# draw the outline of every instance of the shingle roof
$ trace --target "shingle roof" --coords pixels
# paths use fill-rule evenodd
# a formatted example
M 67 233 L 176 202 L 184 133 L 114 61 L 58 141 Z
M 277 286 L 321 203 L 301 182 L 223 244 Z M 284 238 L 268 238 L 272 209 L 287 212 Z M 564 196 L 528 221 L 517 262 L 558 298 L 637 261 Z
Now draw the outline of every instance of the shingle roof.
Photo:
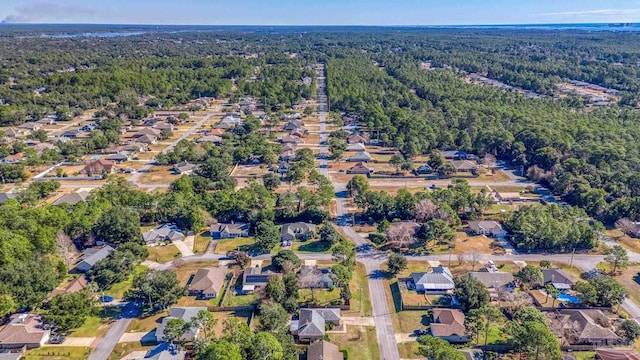
M 504 272 L 471 272 L 470 276 L 481 282 L 485 287 L 490 288 L 498 288 L 508 284 L 514 281 L 514 277 L 513 274 Z
M 180 318 L 186 322 L 190 322 L 192 318 L 197 316 L 198 312 L 202 310 L 207 310 L 207 307 L 173 307 L 169 309 L 169 313 L 167 317 L 163 318 L 161 323 L 158 326 L 156 330 L 156 336 L 158 339 L 162 339 L 164 334 L 164 330 L 168 321 L 172 319 Z M 187 331 L 183 337 L 183 339 L 193 339 L 196 330 L 192 328 Z
M 465 315 L 460 310 L 452 309 L 433 309 L 433 321 L 430 326 L 433 336 L 440 336 L 444 337 L 453 335 L 464 336 L 465 334 L 465 325 L 464 327 Z
M 91 266 L 92 266 L 99 261 L 104 259 L 109 256 L 109 254 L 115 250 L 114 248 L 108 245 L 107 245 L 92 253 L 81 261 Z
M 489 231 L 495 233 L 499 232 L 503 230 L 502 226 L 499 222 L 495 221 L 483 220 L 473 220 L 475 221 L 470 221 L 468 222 L 469 228 L 475 231 Z
M 340 309 L 310 309 L 301 309 L 298 324 L 298 335 L 302 337 L 311 337 L 324 336 L 325 332 L 325 322 L 337 322 L 341 319 Z
M 640 360 L 640 354 L 634 350 L 630 349 L 621 350 L 607 349 L 597 349 L 596 354 L 600 360 Z
M 39 315 L 27 314 L 18 314 L 13 316 L 11 322 L 0 331 L 0 347 L 4 345 L 11 345 L 34 344 L 39 343 L 49 334 L 49 330 L 42 330 L 42 321 Z
M 310 345 L 307 352 L 307 360 L 343 360 L 344 358 L 343 354 L 339 350 L 338 346 L 334 344 L 327 341 L 319 341 Z
M 211 292 L 219 293 L 221 289 L 224 282 L 227 271 L 227 267 L 214 267 L 212 268 L 202 268 L 198 270 L 194 277 L 189 285 L 189 291 L 198 291 L 206 293 L 213 293 Z
M 573 282 L 568 276 L 562 269 L 541 269 L 545 284 L 551 283 L 558 289 L 567 288 L 571 288 L 571 285 L 573 285 Z
M 54 205 L 66 204 L 75 205 L 80 202 L 85 201 L 90 194 L 90 192 L 86 191 L 82 191 L 75 193 L 71 193 L 63 195 L 54 201 L 53 204 Z
M 309 233 L 316 231 L 316 225 L 308 223 L 297 222 L 295 223 L 283 224 L 281 231 L 281 236 L 282 240 L 289 240 L 289 241 L 294 239 L 298 236 L 304 236 Z

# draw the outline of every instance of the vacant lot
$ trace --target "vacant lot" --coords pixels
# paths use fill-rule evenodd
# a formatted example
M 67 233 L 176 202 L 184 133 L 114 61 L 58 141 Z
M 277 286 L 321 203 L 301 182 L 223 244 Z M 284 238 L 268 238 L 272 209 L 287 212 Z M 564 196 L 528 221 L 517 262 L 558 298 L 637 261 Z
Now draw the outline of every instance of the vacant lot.
M 180 257 L 181 253 L 174 244 L 168 244 L 170 245 L 147 247 L 149 253 L 148 260 L 160 263 L 165 263 Z
M 88 317 L 87 318 L 82 326 L 74 330 L 70 335 L 73 337 L 102 337 L 107 331 L 117 315 L 120 314 L 120 308 L 113 306 L 99 308 L 96 314 Z
M 142 318 L 133 318 L 129 326 L 126 331 L 129 332 L 149 332 L 155 329 L 158 325 L 163 317 L 165 317 L 168 315 L 168 311 L 164 311 Z
M 623 270 L 621 274 L 615 279 L 622 284 L 626 288 L 628 292 L 630 297 L 636 302 L 640 302 L 640 266 L 629 266 L 627 269 Z
M 379 360 L 380 358 L 375 329 L 375 327 L 369 327 L 347 326 L 347 332 L 343 334 L 339 334 L 335 333 L 329 334 L 329 339 L 341 349 L 347 352 L 349 360 Z
M 371 316 L 372 311 L 369 292 L 368 282 L 368 278 L 365 267 L 362 263 L 358 262 L 354 271 L 353 276 L 349 284 L 351 293 L 352 295 L 349 313 L 356 314 L 360 316 Z
M 205 231 L 195 235 L 193 250 L 195 254 L 204 253 L 208 246 L 211 241 L 211 236 L 210 236 L 208 231 Z
M 239 238 L 218 240 L 214 240 L 216 243 L 215 252 L 219 254 L 225 254 L 229 251 L 233 250 L 237 250 L 242 247 L 250 245 L 254 243 L 254 237 L 248 237 L 246 238 Z
M 467 254 L 471 252 L 476 252 L 482 254 L 504 254 L 504 249 L 497 244 L 494 240 L 485 236 L 469 236 L 466 232 L 460 231 L 456 233 L 455 247 L 453 251 L 454 254 Z
M 607 230 L 606 234 L 616 241 L 621 245 L 627 249 L 634 252 L 640 252 L 640 239 L 630 237 L 621 231 L 617 229 Z
M 108 290 L 103 294 L 112 296 L 117 299 L 121 299 L 124 297 L 124 293 L 131 288 L 134 277 L 138 274 L 142 273 L 148 269 L 145 266 L 139 265 L 134 269 L 133 275 L 132 273 L 126 280 L 115 284 Z
M 168 185 L 179 178 L 181 175 L 175 175 L 171 170 L 171 166 L 154 166 L 151 170 L 141 175 L 138 180 L 141 183 L 151 185 Z

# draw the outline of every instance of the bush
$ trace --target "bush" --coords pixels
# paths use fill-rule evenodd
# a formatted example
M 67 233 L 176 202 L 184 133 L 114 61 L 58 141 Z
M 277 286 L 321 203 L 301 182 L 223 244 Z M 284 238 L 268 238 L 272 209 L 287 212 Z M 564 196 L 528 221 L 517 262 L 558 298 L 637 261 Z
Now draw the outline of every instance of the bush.
M 373 234 L 369 234 L 368 239 L 374 243 L 374 244 L 379 245 L 384 244 L 386 241 L 386 235 L 377 233 L 371 233 Z

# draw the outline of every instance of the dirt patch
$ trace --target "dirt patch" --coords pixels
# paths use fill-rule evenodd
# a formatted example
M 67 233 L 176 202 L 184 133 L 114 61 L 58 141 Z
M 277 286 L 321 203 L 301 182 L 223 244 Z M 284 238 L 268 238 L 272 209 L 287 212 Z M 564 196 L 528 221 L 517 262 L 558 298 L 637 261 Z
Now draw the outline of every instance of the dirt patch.
M 630 297 L 636 302 L 640 302 L 640 266 L 631 266 L 621 272 L 621 274 L 616 277 L 616 280 L 622 284 L 626 288 L 628 292 Z
M 142 174 L 138 179 L 140 183 L 154 185 L 168 185 L 179 178 L 181 176 L 173 174 L 171 170 L 171 166 L 156 166 L 147 172 Z
M 485 236 L 470 236 L 465 232 L 461 232 L 456 232 L 456 236 L 455 247 L 453 251 L 454 254 L 467 254 L 473 251 L 483 254 L 504 254 L 504 249 L 497 244 L 494 240 Z

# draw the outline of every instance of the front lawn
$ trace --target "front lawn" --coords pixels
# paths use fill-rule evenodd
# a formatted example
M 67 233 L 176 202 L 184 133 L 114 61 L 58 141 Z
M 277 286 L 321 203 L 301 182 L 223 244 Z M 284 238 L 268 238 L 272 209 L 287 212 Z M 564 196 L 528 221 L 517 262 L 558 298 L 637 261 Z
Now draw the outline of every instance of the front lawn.
M 146 260 L 148 260 L 160 263 L 165 263 L 173 260 L 177 258 L 181 257 L 181 253 L 175 245 L 169 244 L 170 245 L 147 247 L 149 254 Z
M 337 345 L 339 349 L 347 352 L 349 360 L 379 360 L 380 356 L 375 327 L 369 327 L 347 326 L 347 333 L 332 333 L 328 334 L 330 341 Z
M 132 285 L 133 279 L 136 275 L 141 273 L 147 270 L 146 266 L 139 265 L 135 267 L 135 268 L 132 274 L 128 278 L 121 282 L 115 284 L 111 286 L 112 287 L 103 293 L 106 295 L 112 296 L 116 299 L 122 299 L 126 291 L 130 289 Z
M 369 293 L 368 278 L 365 267 L 361 262 L 357 262 L 353 275 L 349 285 L 350 287 L 352 297 L 350 307 L 351 308 L 349 312 L 357 313 L 361 316 L 371 316 L 372 310 Z
M 25 360 L 86 360 L 92 351 L 92 348 L 84 347 L 75 347 L 53 346 L 48 346 L 27 351 L 24 357 Z
M 293 251 L 300 253 L 330 253 L 331 247 L 327 245 L 327 243 L 317 240 L 315 241 L 307 241 L 303 242 L 297 241 L 293 242 L 291 247 Z
M 178 280 L 179 280 L 182 286 L 186 286 L 186 285 L 189 280 L 200 268 L 211 267 L 215 267 L 219 265 L 219 261 L 215 260 L 206 261 L 184 262 L 180 264 L 175 264 L 171 269 L 171 271 L 175 272 Z
M 96 315 L 92 315 L 87 318 L 82 326 L 74 330 L 69 336 L 74 337 L 103 337 L 109 328 L 109 326 L 120 313 L 120 308 L 115 306 L 106 306 L 95 310 L 97 310 Z
M 162 318 L 168 315 L 168 311 L 165 310 L 152 315 L 141 318 L 133 318 L 126 331 L 129 332 L 149 332 L 153 330 L 157 327 L 159 323 Z
M 219 254 L 225 254 L 229 251 L 233 250 L 237 250 L 243 247 L 246 247 L 254 243 L 254 237 L 247 237 L 245 238 L 238 238 L 218 240 L 214 240 L 217 244 L 215 248 L 215 252 Z
M 400 357 L 401 358 L 405 359 L 409 359 L 416 358 L 419 345 L 416 341 L 412 341 L 408 342 L 398 343 L 398 349 Z
M 135 351 L 148 351 L 154 348 L 156 346 L 144 346 L 139 343 L 141 342 L 128 342 L 124 343 L 120 343 L 116 345 L 109 357 L 108 360 L 118 360 L 127 355 Z
M 300 296 L 299 301 L 300 304 L 313 304 L 321 306 L 325 306 L 329 305 L 340 304 L 340 291 L 338 287 L 333 289 L 300 289 L 299 293 Z

